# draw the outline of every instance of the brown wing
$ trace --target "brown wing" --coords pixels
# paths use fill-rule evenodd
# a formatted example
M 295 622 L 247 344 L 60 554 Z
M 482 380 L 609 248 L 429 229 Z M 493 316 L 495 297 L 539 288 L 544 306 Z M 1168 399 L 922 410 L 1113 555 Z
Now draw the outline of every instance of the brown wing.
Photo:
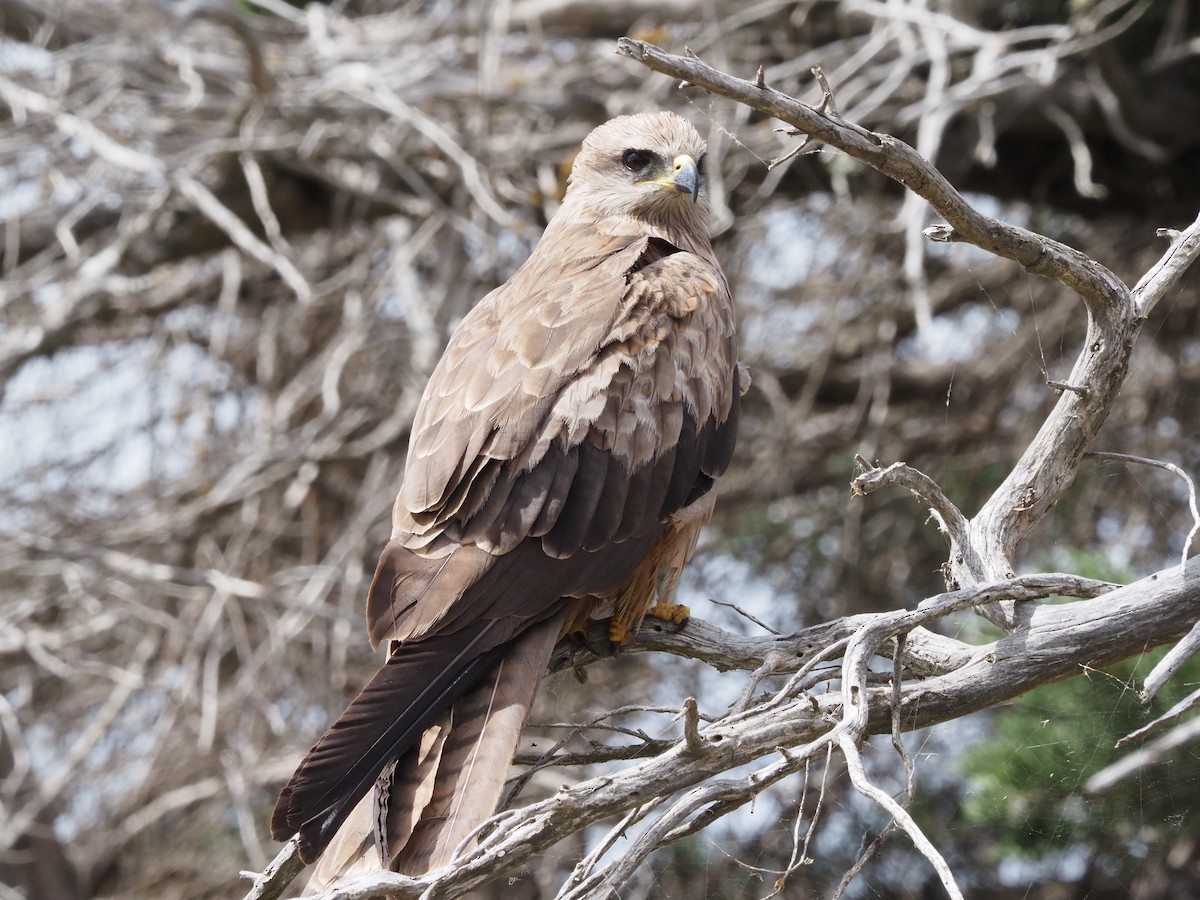
M 547 558 L 568 558 L 579 551 L 594 552 L 656 529 L 728 466 L 736 431 L 736 352 L 732 311 L 724 278 L 712 262 L 644 237 L 603 239 L 620 248 L 603 257 L 580 257 L 567 267 L 569 292 L 527 293 L 524 286 L 544 283 L 538 254 L 507 284 L 484 300 L 463 323 L 431 379 L 415 424 L 404 483 L 394 509 L 393 543 L 429 558 L 441 558 L 469 545 L 502 556 L 535 537 Z M 433 591 L 404 572 L 400 582 L 375 586 L 367 609 L 372 640 L 410 640 L 455 627 L 458 621 L 514 612 L 494 596 L 480 597 L 488 609 L 475 608 L 458 589 Z M 524 322 L 538 320 L 535 355 Z M 596 592 L 584 584 L 567 586 L 566 594 Z M 471 572 L 461 583 L 476 583 L 479 573 Z
M 414 421 L 404 479 L 397 502 L 397 531 L 410 524 L 413 535 L 433 536 L 449 519 L 469 517 L 488 478 L 478 477 L 490 463 L 518 458 L 540 435 L 551 406 L 570 399 L 561 396 L 564 386 L 588 372 L 615 321 L 626 286 L 625 277 L 644 250 L 647 238 L 605 236 L 554 222 L 539 247 L 509 281 L 484 298 L 459 325 L 430 379 Z M 578 251 L 565 258 L 542 249 L 550 245 L 576 246 Z M 411 514 L 412 523 L 399 520 L 402 510 Z
M 733 448 L 738 397 L 732 315 L 725 281 L 713 263 L 646 237 L 604 237 L 552 228 L 524 267 L 464 320 L 431 379 L 416 419 L 405 479 L 394 511 L 393 536 L 380 561 L 367 606 L 372 641 L 389 640 L 404 644 L 307 756 L 281 796 L 271 827 L 278 838 L 300 830 L 302 858 L 315 858 L 385 765 L 409 749 L 428 725 L 498 663 L 509 644 L 534 623 L 566 617 L 560 598 L 613 592 L 636 569 L 674 512 L 704 493 L 727 464 Z M 563 246 L 588 248 L 567 260 L 554 251 Z

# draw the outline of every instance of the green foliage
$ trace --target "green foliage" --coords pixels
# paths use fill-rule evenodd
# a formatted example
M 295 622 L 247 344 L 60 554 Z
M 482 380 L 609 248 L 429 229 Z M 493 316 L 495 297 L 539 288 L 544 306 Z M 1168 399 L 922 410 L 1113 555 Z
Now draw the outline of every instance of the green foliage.
M 1161 693 L 1153 711 L 1145 710 L 1136 698 L 1137 685 L 1164 652 L 1157 651 L 1104 671 L 1090 671 L 1078 677 L 1032 691 L 998 714 L 993 736 L 968 751 L 960 764 L 968 786 L 957 816 L 967 824 L 989 826 L 995 855 L 1041 858 L 1079 844 L 1123 867 L 1131 862 L 1129 854 L 1140 855 L 1139 849 L 1200 829 L 1200 781 L 1195 777 L 1197 751 L 1184 749 L 1163 763 L 1147 769 L 1114 790 L 1097 797 L 1083 796 L 1082 787 L 1094 773 L 1131 751 L 1114 749 L 1115 742 L 1192 691 L 1200 680 L 1200 660 L 1191 661 Z

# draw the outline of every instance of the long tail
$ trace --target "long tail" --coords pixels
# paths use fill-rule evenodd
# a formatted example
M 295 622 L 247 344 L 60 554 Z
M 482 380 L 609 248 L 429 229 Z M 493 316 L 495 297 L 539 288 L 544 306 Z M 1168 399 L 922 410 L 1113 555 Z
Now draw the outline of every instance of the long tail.
M 496 809 L 528 710 L 562 627 L 562 615 L 533 627 L 505 646 L 501 660 L 434 722 L 423 740 L 400 759 L 390 784 L 381 781 L 379 798 L 363 797 L 331 842 L 310 878 L 308 892 L 323 891 L 382 867 L 417 875 L 448 863 L 459 845 Z M 379 841 L 374 833 L 377 828 L 383 832 Z
M 272 836 L 282 841 L 299 832 L 301 860 L 311 864 L 318 857 L 361 798 L 366 795 L 384 768 L 415 745 L 425 730 L 494 667 L 505 651 L 504 644 L 482 651 L 494 622 L 483 622 L 478 627 L 408 645 L 392 656 L 310 751 L 280 795 L 271 821 Z

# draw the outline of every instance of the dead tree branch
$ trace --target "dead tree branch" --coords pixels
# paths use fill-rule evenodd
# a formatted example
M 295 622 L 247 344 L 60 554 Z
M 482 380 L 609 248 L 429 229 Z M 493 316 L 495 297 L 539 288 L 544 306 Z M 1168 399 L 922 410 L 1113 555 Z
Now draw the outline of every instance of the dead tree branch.
M 749 804 L 807 765 L 830 790 L 826 820 L 841 816 L 824 760 L 863 723 L 835 703 L 844 691 L 866 696 L 867 733 L 884 733 L 886 676 L 870 655 L 895 657 L 904 683 L 895 708 L 905 728 L 946 689 L 945 717 L 986 708 L 1002 694 L 974 645 L 935 633 L 941 609 L 907 620 L 875 616 L 937 593 L 941 545 L 899 491 L 846 502 L 852 456 L 909 460 L 941 481 L 883 463 L 855 483 L 915 490 L 951 538 L 952 602 L 1006 602 L 1012 642 L 991 644 L 1003 671 L 1017 671 L 1020 652 L 1056 657 L 1081 622 L 1064 618 L 1057 637 L 1019 623 L 1042 621 L 1044 589 L 1078 597 L 1081 616 L 1112 601 L 1104 584 L 1066 576 L 1008 580 L 1040 545 L 1106 549 L 1071 509 L 1093 507 L 1155 537 L 1133 553 L 1134 572 L 1165 568 L 1155 548 L 1177 540 L 1175 515 L 1155 515 L 1121 471 L 1065 494 L 1043 461 L 1065 453 L 1067 476 L 1120 387 L 1101 437 L 1112 447 L 1195 467 L 1171 429 L 1199 420 L 1200 372 L 1185 356 L 1196 327 L 1196 292 L 1179 286 L 1200 245 L 1191 158 L 1200 98 L 1184 76 L 1196 55 L 1182 0 L 1160 22 L 1144 0 L 1074 5 L 1052 24 L 998 23 L 992 5 L 859 1 L 801 4 L 657 3 L 664 28 L 645 30 L 645 3 L 567 0 L 426 4 L 148 3 L 131 0 L 0 0 L 0 231 L 0 430 L 7 439 L 0 457 L 0 818 L 55 843 L 45 857 L 117 895 L 232 894 L 240 868 L 262 869 L 271 854 L 261 820 L 290 764 L 375 667 L 361 630 L 361 600 L 383 541 L 414 407 L 447 334 L 468 308 L 517 266 L 558 202 L 570 154 L 591 127 L 613 114 L 669 106 L 687 114 L 708 136 L 716 241 L 742 313 L 742 352 L 754 370 L 738 458 L 723 482 L 712 556 L 775 580 L 766 613 L 749 590 L 690 578 L 781 633 L 748 638 L 705 624 L 643 632 L 637 645 L 707 662 L 677 671 L 731 671 L 730 708 L 707 708 L 705 690 L 648 674 L 631 651 L 632 676 L 577 645 L 560 647 L 554 665 L 636 682 L 652 703 L 579 711 L 597 692 L 562 692 L 554 738 L 523 756 L 525 797 L 630 765 L 642 774 L 613 784 L 652 792 L 608 822 L 604 796 L 564 794 L 606 833 L 576 860 L 547 853 L 531 867 L 542 881 L 587 895 L 662 848 Z M 685 42 L 712 63 L 753 76 L 747 98 L 793 116 L 786 141 L 748 107 L 679 91 L 610 52 L 616 28 Z M 711 748 L 763 723 L 767 709 L 782 717 L 779 747 L 740 752 L 754 778 L 705 777 L 671 755 Z M 1020 476 L 974 519 L 993 482 L 975 475 L 1026 446 L 1053 402 L 1059 407 Z M 556 806 L 504 814 L 543 843 L 582 827 Z M 947 360 L 928 353 L 923 330 L 983 321 L 971 345 Z M 816 822 L 797 809 L 791 854 L 770 863 L 797 887 Z M 995 220 L 1060 207 L 1069 213 L 1057 242 Z M 871 170 L 833 152 L 796 154 L 838 143 L 918 189 L 904 200 Z M 473 885 L 512 868 L 495 830 L 470 875 Z M 1149 644 L 1188 629 L 1168 615 L 1162 630 L 1141 631 L 1136 606 L 1109 624 Z M 932 236 L 990 245 L 1003 259 L 928 242 L 929 200 L 945 210 Z M 982 217 L 963 197 L 983 189 L 998 212 Z M 694 718 L 670 722 L 687 695 L 700 698 Z M 1149 235 L 1174 222 L 1159 263 Z M 1074 290 L 1098 323 L 1084 338 Z M 1076 670 L 1036 670 L 1017 690 Z M 1029 184 L 1030 150 L 1050 181 Z M 23 840 L 16 827 L 0 829 L 0 845 Z M 1070 374 L 1077 340 L 1088 358 Z M 1135 652 L 1117 640 L 1103 658 Z M 1132 337 L 1140 355 L 1124 378 Z M 1187 594 L 1175 612 L 1196 617 Z
M 857 639 L 843 660 L 843 690 L 829 694 L 773 696 L 741 713 L 716 719 L 698 732 L 712 754 L 696 754 L 682 737 L 669 751 L 614 773 L 587 780 L 548 799 L 498 814 L 481 829 L 485 837 L 452 866 L 415 879 L 389 873 L 361 880 L 353 887 L 322 895 L 322 900 L 425 895 L 458 896 L 500 876 L 580 829 L 704 783 L 737 766 L 756 763 L 761 767 L 736 786 L 719 781 L 683 798 L 661 833 L 665 836 L 708 805 L 729 803 L 735 796 L 749 798 L 845 739 L 857 742 L 871 734 L 889 734 L 892 726 L 891 688 L 865 685 L 865 663 L 889 638 L 958 611 L 1006 597 L 1027 600 L 1081 587 L 1075 576 L 1022 576 L 1015 581 L 952 592 L 932 599 L 920 610 L 876 614 L 855 630 Z M 1200 615 L 1200 559 L 1192 559 L 1185 574 L 1173 567 L 1081 603 L 1034 606 L 1022 630 L 972 650 L 969 662 L 943 675 L 905 681 L 901 694 L 900 715 L 903 731 L 930 726 L 997 705 L 1033 688 L 1126 658 L 1146 648 L 1179 639 Z M 643 627 L 630 649 L 664 649 L 660 633 Z M 674 651 L 686 656 L 689 627 L 671 638 Z M 776 651 L 774 638 L 759 639 L 760 663 Z M 709 626 L 694 652 L 710 653 L 715 630 Z

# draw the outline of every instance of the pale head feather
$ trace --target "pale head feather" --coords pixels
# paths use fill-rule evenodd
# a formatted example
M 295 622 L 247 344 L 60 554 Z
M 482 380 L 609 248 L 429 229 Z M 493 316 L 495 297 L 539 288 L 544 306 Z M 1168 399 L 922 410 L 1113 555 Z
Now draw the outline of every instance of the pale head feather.
M 621 161 L 627 150 L 650 150 L 668 163 L 681 154 L 687 154 L 700 164 L 707 150 L 706 142 L 687 120 L 672 112 L 657 112 L 617 117 L 595 128 L 585 140 L 573 164 L 564 205 L 597 220 L 612 217 L 640 220 L 651 225 L 705 235 L 709 202 L 707 177 L 702 174 L 698 200 L 694 202 L 688 194 L 668 190 L 635 178 Z

